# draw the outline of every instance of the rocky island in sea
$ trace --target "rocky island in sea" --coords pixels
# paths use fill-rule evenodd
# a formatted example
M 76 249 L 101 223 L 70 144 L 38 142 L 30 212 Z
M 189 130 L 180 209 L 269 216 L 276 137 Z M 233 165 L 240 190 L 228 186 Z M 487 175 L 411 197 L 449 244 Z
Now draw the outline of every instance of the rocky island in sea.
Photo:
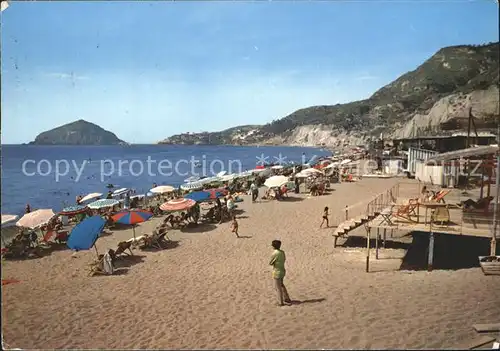
M 104 129 L 96 124 L 80 119 L 80 120 L 60 126 L 56 128 L 40 133 L 30 145 L 126 145 L 127 143 L 120 139 L 113 133 Z

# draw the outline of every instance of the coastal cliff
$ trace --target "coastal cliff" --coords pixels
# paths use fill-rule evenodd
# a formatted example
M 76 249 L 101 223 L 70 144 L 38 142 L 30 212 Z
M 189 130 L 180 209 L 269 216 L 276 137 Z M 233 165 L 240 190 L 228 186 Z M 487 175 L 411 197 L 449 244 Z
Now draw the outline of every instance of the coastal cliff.
M 220 132 L 186 133 L 169 137 L 159 143 L 180 144 L 282 145 L 343 147 L 341 146 L 362 144 L 381 137 L 407 137 L 419 133 L 439 133 L 444 125 L 454 118 L 467 116 L 471 108 L 473 116 L 479 119 L 493 120 L 497 123 L 499 112 L 499 42 L 482 45 L 463 45 L 443 48 L 413 71 L 404 74 L 393 82 L 376 91 L 370 98 L 345 104 L 314 106 L 298 110 L 287 116 L 262 126 L 244 126 L 231 128 Z
M 83 120 L 78 120 L 39 134 L 31 144 L 32 145 L 120 145 L 127 144 L 121 140 L 113 133 L 104 129 L 97 125 Z

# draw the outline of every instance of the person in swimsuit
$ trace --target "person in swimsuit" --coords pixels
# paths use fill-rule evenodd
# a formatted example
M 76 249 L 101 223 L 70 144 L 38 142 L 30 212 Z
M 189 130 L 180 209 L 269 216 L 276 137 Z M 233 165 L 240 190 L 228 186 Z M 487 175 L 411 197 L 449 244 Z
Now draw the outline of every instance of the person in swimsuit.
M 283 281 L 286 274 L 285 265 L 286 257 L 284 251 L 281 250 L 281 240 L 272 240 L 272 246 L 274 251 L 269 264 L 273 266 L 272 278 L 273 277 L 278 296 L 278 306 L 284 306 L 284 303 L 291 304 L 292 302 Z
M 329 212 L 328 214 L 329 208 L 325 206 L 322 218 L 322 221 L 320 225 L 320 227 L 321 229 L 323 225 L 326 220 L 326 225 L 327 229 L 329 226 L 329 222 L 328 218 Z
M 236 234 L 237 238 L 239 238 L 238 229 L 238 223 L 236 217 L 237 216 L 233 216 L 233 220 L 231 224 L 231 232 L 234 233 L 235 233 L 235 236 Z

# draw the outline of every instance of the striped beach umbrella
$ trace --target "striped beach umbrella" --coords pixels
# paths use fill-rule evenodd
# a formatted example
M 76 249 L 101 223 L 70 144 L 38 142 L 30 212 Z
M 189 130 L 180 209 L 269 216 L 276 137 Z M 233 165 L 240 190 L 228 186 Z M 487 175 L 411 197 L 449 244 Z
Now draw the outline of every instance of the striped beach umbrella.
M 71 216 L 84 213 L 87 211 L 87 206 L 77 205 L 76 206 L 72 206 L 64 208 L 63 210 L 59 212 L 59 215 L 66 216 Z
M 111 207 L 119 204 L 119 201 L 114 199 L 102 199 L 93 202 L 87 206 L 91 209 L 99 209 L 109 207 Z
M 180 199 L 176 199 L 168 201 L 164 203 L 159 208 L 163 211 L 168 211 L 172 212 L 177 211 L 183 211 L 188 209 L 195 205 L 197 203 L 194 200 L 185 198 L 178 198 Z
M 181 189 L 186 191 L 199 190 L 203 189 L 203 183 L 201 182 L 192 182 L 194 183 L 190 183 L 182 184 L 180 187 Z
M 151 212 L 139 209 L 135 209 L 133 210 L 127 210 L 121 211 L 112 216 L 111 218 L 114 222 L 124 224 L 133 225 L 144 222 L 151 218 L 154 215 Z M 135 239 L 135 225 L 133 228 L 134 241 Z

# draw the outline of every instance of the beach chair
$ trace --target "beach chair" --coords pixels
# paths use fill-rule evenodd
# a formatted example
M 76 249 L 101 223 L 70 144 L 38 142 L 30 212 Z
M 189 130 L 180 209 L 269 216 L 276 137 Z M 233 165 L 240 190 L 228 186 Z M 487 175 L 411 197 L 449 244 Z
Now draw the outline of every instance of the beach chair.
M 118 247 L 116 251 L 114 253 L 115 257 L 117 258 L 124 254 L 129 255 L 126 251 L 128 250 L 130 252 L 130 256 L 133 256 L 133 251 L 132 253 L 131 247 L 133 243 L 133 241 L 123 241 L 118 243 Z
M 89 265 L 89 276 L 92 276 L 97 274 L 104 275 L 112 275 L 114 271 L 114 267 L 113 265 L 112 258 L 109 252 L 108 252 Z
M 444 189 L 442 190 L 435 194 L 437 195 L 431 200 L 434 202 L 440 202 L 445 203 L 444 197 L 452 191 L 448 189 Z
M 382 225 L 386 224 L 390 226 L 394 225 L 393 221 L 392 223 L 393 210 L 393 206 L 391 206 L 384 208 L 380 213 L 381 218 L 382 216 L 382 222 L 381 220 L 380 225 Z
M 405 205 L 399 206 L 395 212 L 393 212 L 393 216 L 396 217 L 404 219 L 410 222 L 417 222 L 418 218 L 417 212 L 418 204 L 418 200 L 416 199 L 410 199 L 408 203 Z M 416 220 L 411 217 L 415 216 Z

